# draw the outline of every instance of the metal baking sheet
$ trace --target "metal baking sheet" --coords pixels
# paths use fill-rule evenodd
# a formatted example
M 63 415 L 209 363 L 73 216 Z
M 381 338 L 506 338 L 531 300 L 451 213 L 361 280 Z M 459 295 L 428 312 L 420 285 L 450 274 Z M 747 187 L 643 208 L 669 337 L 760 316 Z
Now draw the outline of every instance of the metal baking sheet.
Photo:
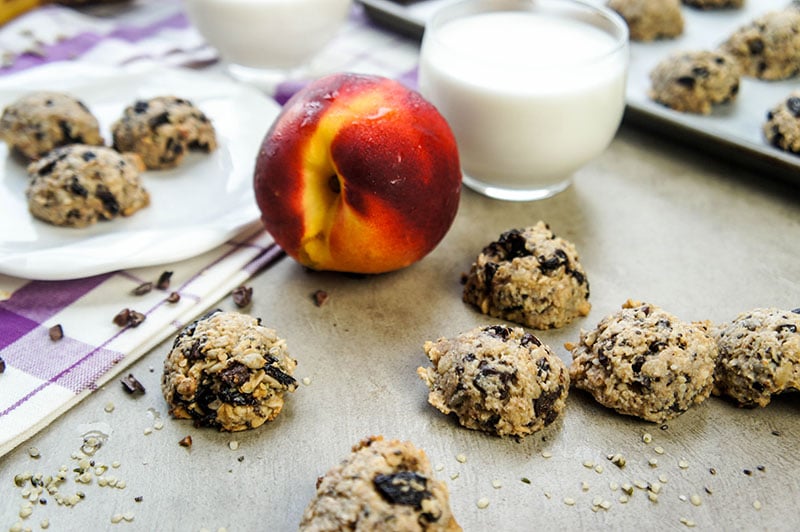
M 779 150 L 769 145 L 763 137 L 761 128 L 768 110 L 800 86 L 800 78 L 777 81 L 764 81 L 742 77 L 738 99 L 732 103 L 716 106 L 711 115 L 705 116 L 677 112 L 655 103 L 648 98 L 647 91 L 650 85 L 649 74 L 656 64 L 671 53 L 681 50 L 714 49 L 734 31 L 763 13 L 784 8 L 789 4 L 789 0 L 748 0 L 742 9 L 711 10 L 705 11 L 683 6 L 685 24 L 684 33 L 678 38 L 647 43 L 631 42 L 631 61 L 627 90 L 626 122 L 650 129 L 690 144 L 715 156 L 750 167 L 768 176 L 800 183 L 800 156 Z M 358 0 L 364 5 L 367 15 L 380 24 L 415 38 L 422 38 L 426 21 L 440 8 L 460 0 L 424 0 L 408 3 L 400 3 L 388 0 Z

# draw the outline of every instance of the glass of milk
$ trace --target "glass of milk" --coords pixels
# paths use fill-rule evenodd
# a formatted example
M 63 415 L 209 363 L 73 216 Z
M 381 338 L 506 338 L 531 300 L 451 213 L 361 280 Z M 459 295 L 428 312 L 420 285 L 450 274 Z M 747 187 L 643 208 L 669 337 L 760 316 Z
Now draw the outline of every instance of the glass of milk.
M 351 0 L 185 0 L 184 5 L 189 19 L 210 45 L 217 49 L 229 72 L 235 78 L 268 89 L 287 79 L 300 78 L 307 74 L 311 61 L 336 34 L 344 23 L 349 12 Z
M 465 0 L 440 9 L 427 24 L 422 43 L 419 70 L 419 90 L 448 120 L 458 143 L 465 185 L 490 197 L 507 200 L 528 201 L 549 197 L 569 187 L 574 172 L 606 149 L 617 131 L 625 106 L 625 91 L 629 54 L 627 25 L 617 14 L 599 4 L 581 0 Z

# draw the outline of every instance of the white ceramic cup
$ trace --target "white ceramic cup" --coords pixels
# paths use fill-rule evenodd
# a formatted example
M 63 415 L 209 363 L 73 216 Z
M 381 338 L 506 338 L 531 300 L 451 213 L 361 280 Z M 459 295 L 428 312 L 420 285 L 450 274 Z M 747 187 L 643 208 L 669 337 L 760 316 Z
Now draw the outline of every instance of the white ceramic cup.
M 524 201 L 549 197 L 569 187 L 574 172 L 606 149 L 618 129 L 625 106 L 625 91 L 629 55 L 628 30 L 624 20 L 607 8 L 581 0 L 465 0 L 439 10 L 427 24 L 422 43 L 419 71 L 419 91 L 437 107 L 450 124 L 458 143 L 464 176 L 464 184 L 488 196 L 500 199 Z
M 272 84 L 291 77 L 296 77 L 336 34 L 346 19 L 352 0 L 185 0 L 185 6 L 189 19 L 210 45 L 216 48 L 231 74 L 236 78 L 255 83 Z

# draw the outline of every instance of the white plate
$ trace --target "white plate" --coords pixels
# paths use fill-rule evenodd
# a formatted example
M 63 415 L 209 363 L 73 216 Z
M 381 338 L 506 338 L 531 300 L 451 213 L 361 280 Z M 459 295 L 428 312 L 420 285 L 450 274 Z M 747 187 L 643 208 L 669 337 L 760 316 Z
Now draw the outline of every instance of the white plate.
M 0 106 L 4 107 L 27 92 L 44 89 L 68 92 L 82 100 L 98 119 L 106 142 L 111 143 L 110 125 L 121 115 L 124 108 L 138 99 L 170 94 L 189 99 L 209 117 L 216 128 L 219 148 L 211 154 L 191 153 L 177 169 L 143 172 L 142 180 L 151 197 L 151 205 L 129 217 L 100 222 L 90 227 L 81 229 L 56 227 L 35 219 L 29 214 L 25 194 L 27 174 L 23 164 L 0 142 L 0 273 L 32 279 L 56 280 L 78 278 L 121 269 L 167 263 L 198 255 L 224 242 L 260 216 L 253 195 L 252 178 L 256 155 L 263 137 L 281 109 L 275 102 L 254 89 L 240 85 L 218 75 L 149 65 L 118 69 L 67 62 L 41 67 L 0 80 Z

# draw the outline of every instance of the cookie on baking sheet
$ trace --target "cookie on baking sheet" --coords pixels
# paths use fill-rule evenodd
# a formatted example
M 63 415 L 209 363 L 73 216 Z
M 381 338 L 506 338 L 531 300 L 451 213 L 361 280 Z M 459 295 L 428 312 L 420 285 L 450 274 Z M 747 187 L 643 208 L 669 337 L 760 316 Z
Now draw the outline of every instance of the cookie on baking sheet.
M 742 74 L 748 76 L 766 80 L 781 80 L 796 76 L 800 71 L 800 9 L 790 7 L 782 10 L 769 12 L 759 17 L 748 24 L 739 28 L 721 45 L 720 49 L 734 57 L 740 65 Z
M 371 436 L 352 448 L 351 454 L 317 480 L 316 494 L 305 510 L 298 530 L 304 532 L 361 531 L 365 532 L 396 531 L 456 532 L 461 530 L 452 513 L 446 484 L 434 478 L 428 456 L 412 443 L 395 440 L 386 440 L 381 436 Z
M 796 154 L 800 154 L 800 90 L 792 92 L 783 100 L 767 112 L 766 120 L 762 127 L 764 135 L 769 144 L 785 151 Z
M 86 105 L 76 98 L 68 94 L 50 91 L 42 91 L 28 94 L 8 105 L 0 118 L 0 138 L 16 151 L 29 160 L 36 160 L 55 148 L 70 144 L 104 145 L 104 140 L 100 134 L 98 122 Z
M 758 308 L 738 315 L 729 323 L 719 326 L 715 332 L 719 353 L 715 373 L 714 394 L 728 396 L 742 406 L 753 407 L 757 406 L 764 407 L 770 402 L 772 396 L 783 392 L 800 390 L 800 308 L 790 311 L 773 308 Z
M 718 51 L 701 51 L 677 52 L 660 61 L 650 73 L 651 87 L 647 95 L 654 101 L 678 111 L 707 115 L 711 113 L 713 105 L 727 103 L 734 100 L 738 94 L 740 85 L 740 72 L 738 64 L 732 57 Z
M 736 9 L 741 8 L 744 4 L 745 0 L 682 0 L 683 4 L 688 6 L 706 10 L 717 9 Z
M 278 337 L 274 330 L 262 326 L 259 319 L 239 313 L 214 310 L 187 326 L 178 334 L 165 360 L 162 381 L 162 391 L 171 413 L 176 418 L 193 419 L 197 426 L 215 427 L 223 431 L 238 431 L 255 428 L 276 418 L 284 406 L 284 393 L 296 391 L 297 384 L 292 375 L 297 363 L 289 354 L 284 340 Z
M 715 363 L 717 358 L 717 346 L 705 322 L 688 323 L 653 305 L 628 300 L 621 310 L 602 319 L 594 330 L 581 332 L 578 345 L 566 345 L 571 350 L 573 359 L 569 372 L 573 385 L 592 394 L 597 402 L 622 414 L 634 416 L 653 422 L 662 422 L 675 417 L 708 398 L 712 390 Z
M 142 185 L 140 179 L 140 170 L 144 167 L 136 154 L 121 154 L 107 147 L 73 144 L 54 149 L 42 158 L 29 164 L 27 169 L 30 179 L 26 193 L 30 212 L 37 218 L 55 225 L 70 227 L 86 227 L 100 220 L 110 220 L 119 216 L 129 216 L 149 205 L 149 195 Z
M 160 96 L 145 100 L 139 100 L 125 109 L 122 117 L 112 125 L 112 131 L 114 147 L 121 151 L 130 151 L 140 154 L 149 169 L 164 169 L 176 167 L 182 162 L 187 152 L 193 150 L 208 153 L 216 149 L 217 143 L 215 130 L 209 118 L 190 101 L 173 96 Z
M 475 328 L 454 338 L 441 338 L 434 342 L 429 341 L 424 344 L 424 351 L 432 363 L 432 367 L 418 368 L 417 373 L 429 388 L 428 402 L 443 413 L 455 415 L 464 427 L 496 434 L 500 436 L 524 436 L 538 431 L 554 422 L 564 410 L 569 387 L 569 378 L 566 366 L 552 351 L 535 336 L 518 327 L 512 328 L 500 325 Z
M 640 41 L 652 41 L 658 39 L 667 39 L 676 37 L 682 34 L 684 30 L 684 19 L 681 10 L 680 0 L 608 0 L 607 6 L 617 12 L 627 23 L 631 40 Z
M 500 235 L 499 239 L 485 247 L 476 259 L 466 277 L 462 300 L 477 307 L 482 313 L 538 329 L 558 328 L 567 324 L 577 317 L 587 315 L 591 308 L 589 297 L 589 284 L 574 244 L 556 236 L 543 221 L 534 226 L 521 229 L 513 229 Z

